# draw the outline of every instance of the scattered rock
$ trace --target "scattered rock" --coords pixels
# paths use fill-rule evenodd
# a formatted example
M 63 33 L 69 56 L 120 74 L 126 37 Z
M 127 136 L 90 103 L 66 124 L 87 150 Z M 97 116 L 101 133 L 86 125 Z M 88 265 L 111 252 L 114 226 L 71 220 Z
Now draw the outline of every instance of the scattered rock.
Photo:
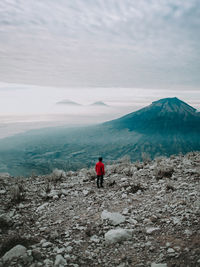
M 146 227 L 146 232 L 147 234 L 151 234 L 155 232 L 160 230 L 160 228 L 158 227 L 148 227 L 147 229 Z
M 0 266 L 25 266 L 29 267 L 66 266 L 74 267 L 85 266 L 108 266 L 113 267 L 117 266 L 158 267 L 191 265 L 198 266 L 199 262 L 199 241 L 200 237 L 199 218 L 199 208 L 200 198 L 198 189 L 200 169 L 200 153 L 195 152 L 190 154 L 175 156 L 168 158 L 161 157 L 147 163 L 120 162 L 106 166 L 104 189 L 97 190 L 94 169 L 84 169 L 74 172 L 67 172 L 65 177 L 63 171 L 49 175 L 31 177 L 27 179 L 9 177 L 0 179 L 1 184 L 0 201 Z M 3 257 L 18 244 L 24 247 L 21 256 L 11 257 L 11 262 L 3 262 Z M 173 174 L 163 176 L 156 180 L 155 172 L 159 169 L 168 170 L 173 169 Z M 16 183 L 18 192 L 12 191 L 11 188 L 16 189 Z M 116 182 L 109 187 L 109 182 Z M 25 200 L 21 197 L 25 194 Z M 122 226 L 118 230 L 117 225 Z
M 62 255 L 58 254 L 56 257 L 56 259 L 54 265 L 56 267 L 58 266 L 59 267 L 63 266 L 67 264 L 67 262 L 63 257 Z
M 133 238 L 132 237 L 133 230 L 127 229 L 111 229 L 113 230 L 109 230 L 105 235 L 105 239 L 106 243 L 110 244 L 120 242 L 125 240 L 129 240 Z
M 125 221 L 125 217 L 119 213 L 115 212 L 112 213 L 105 210 L 104 210 L 101 215 L 101 219 L 104 220 L 108 219 L 111 224 L 114 225 L 119 225 L 119 224 L 124 222 Z
M 28 256 L 27 254 L 27 250 L 24 246 L 20 245 L 18 245 L 14 247 L 10 250 L 2 257 L 2 261 L 5 263 L 11 263 L 14 259 L 18 259 L 20 258 L 27 261 Z

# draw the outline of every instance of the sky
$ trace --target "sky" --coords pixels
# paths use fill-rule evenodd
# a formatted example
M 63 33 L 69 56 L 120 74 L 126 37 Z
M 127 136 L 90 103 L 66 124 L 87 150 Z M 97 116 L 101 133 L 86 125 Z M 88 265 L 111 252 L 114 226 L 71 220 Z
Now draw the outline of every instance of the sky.
M 14 123 L 51 121 L 68 122 L 97 122 L 114 118 L 145 106 L 160 98 L 176 96 L 199 109 L 200 94 L 200 0 L 72 0 L 0 0 L 0 124 Z M 55 103 L 64 99 L 69 99 L 84 105 L 76 109 L 59 106 Z M 109 105 L 110 109 L 92 109 L 87 106 L 93 102 L 102 100 Z M 68 114 L 69 121 L 64 114 Z
M 28 0 L 0 0 L 0 81 L 12 83 L 41 85 L 45 86 L 80 87 L 120 87 L 170 89 L 199 89 L 200 83 L 200 48 L 199 44 L 200 38 L 200 0 L 90 0 Z

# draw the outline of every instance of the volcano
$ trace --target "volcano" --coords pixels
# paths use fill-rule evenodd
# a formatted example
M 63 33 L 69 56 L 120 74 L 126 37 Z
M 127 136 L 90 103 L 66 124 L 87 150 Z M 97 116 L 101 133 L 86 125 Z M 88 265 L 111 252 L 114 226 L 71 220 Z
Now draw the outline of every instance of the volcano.
M 195 133 L 200 134 L 200 112 L 197 112 L 197 110 L 186 103 L 175 97 L 173 98 L 165 98 L 154 102 L 150 105 L 144 108 L 115 120 L 105 123 L 105 125 L 108 125 L 118 130 L 125 129 L 145 134 L 178 134 L 182 133 L 187 134 Z

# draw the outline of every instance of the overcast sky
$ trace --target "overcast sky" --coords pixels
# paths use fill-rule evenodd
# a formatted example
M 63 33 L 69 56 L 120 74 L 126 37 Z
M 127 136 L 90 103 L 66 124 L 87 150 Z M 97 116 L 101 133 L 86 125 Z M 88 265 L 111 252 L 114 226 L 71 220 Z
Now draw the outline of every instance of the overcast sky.
M 0 0 L 0 81 L 12 83 L 57 87 L 120 87 L 156 89 L 167 90 L 171 89 L 182 90 L 200 90 L 200 0 L 72 0 Z

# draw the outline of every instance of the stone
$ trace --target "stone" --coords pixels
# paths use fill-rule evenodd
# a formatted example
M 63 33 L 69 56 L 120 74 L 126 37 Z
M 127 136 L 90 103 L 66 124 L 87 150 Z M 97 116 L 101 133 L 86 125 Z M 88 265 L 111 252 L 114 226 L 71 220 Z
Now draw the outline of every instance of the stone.
M 43 266 L 48 267 L 53 267 L 53 261 L 52 261 L 49 259 L 45 259 L 44 262 Z
M 170 253 L 175 253 L 175 250 L 172 248 L 168 248 L 167 252 Z
M 54 196 L 58 196 L 60 194 L 59 190 L 52 189 L 48 195 L 49 198 L 53 198 Z
M 27 254 L 27 250 L 24 246 L 20 245 L 17 245 L 7 252 L 6 252 L 2 258 L 3 262 L 10 262 L 15 259 L 21 258 L 23 259 L 27 259 L 28 255 Z
M 167 267 L 167 264 L 165 263 L 151 263 L 151 267 Z
M 39 261 L 42 259 L 42 255 L 40 251 L 38 250 L 40 249 L 33 249 L 32 251 L 32 255 L 34 258 L 35 259 Z
M 146 229 L 146 233 L 149 234 L 151 234 L 155 232 L 160 230 L 160 228 L 158 227 L 147 227 Z
M 59 253 L 56 257 L 56 259 L 54 265 L 55 267 L 58 266 L 58 267 L 66 265 L 67 263 L 66 259 L 60 254 Z
M 45 203 L 43 204 L 36 209 L 36 212 L 40 212 L 44 210 L 49 204 L 47 203 Z
M 68 190 L 64 189 L 61 189 L 61 193 L 65 196 L 67 196 L 69 194 Z
M 42 247 L 45 248 L 51 247 L 52 245 L 52 243 L 50 242 L 44 242 L 43 244 L 42 242 Z
M 132 237 L 133 230 L 129 229 L 111 229 L 113 230 L 109 230 L 105 235 L 105 239 L 106 243 L 110 244 L 115 243 L 116 243 L 126 240 L 130 240 Z
M 4 214 L 0 215 L 0 220 L 1 228 L 4 228 L 5 226 L 5 228 L 12 225 L 13 223 L 13 222 L 11 218 L 8 214 Z
M 88 190 L 83 190 L 83 195 L 86 196 L 90 193 L 89 192 Z
M 67 246 L 65 250 L 65 251 L 69 253 L 72 252 L 73 248 L 72 246 Z
M 111 224 L 114 225 L 119 225 L 119 224 L 124 222 L 125 221 L 125 217 L 119 213 L 115 212 L 112 213 L 105 210 L 104 210 L 101 215 L 101 219 L 104 220 L 108 219 Z
M 99 242 L 99 238 L 95 235 L 94 235 L 89 239 L 93 242 L 98 243 Z

